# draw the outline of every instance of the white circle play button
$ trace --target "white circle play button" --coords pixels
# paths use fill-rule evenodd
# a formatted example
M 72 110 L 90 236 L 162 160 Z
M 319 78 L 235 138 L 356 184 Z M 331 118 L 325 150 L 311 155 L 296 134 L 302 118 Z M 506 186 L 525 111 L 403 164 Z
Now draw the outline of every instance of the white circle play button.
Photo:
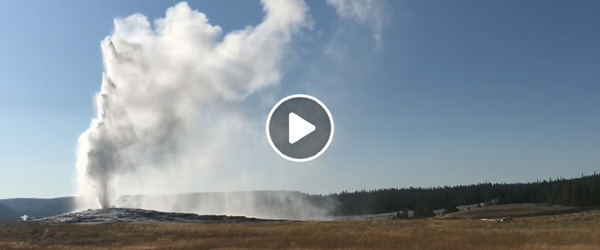
M 279 155 L 288 160 L 298 162 L 304 162 L 312 160 L 321 155 L 329 146 L 333 137 L 334 129 L 333 121 L 330 112 L 322 102 L 315 98 L 308 95 L 299 94 L 286 97 L 279 101 L 273 108 L 269 114 L 266 126 L 266 132 L 269 142 L 272 147 Z

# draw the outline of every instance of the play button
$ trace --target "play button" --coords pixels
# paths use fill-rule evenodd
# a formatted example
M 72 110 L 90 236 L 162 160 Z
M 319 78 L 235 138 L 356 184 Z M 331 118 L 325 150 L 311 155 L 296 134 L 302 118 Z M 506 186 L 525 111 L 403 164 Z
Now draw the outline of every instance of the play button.
M 316 130 L 316 127 L 312 124 L 303 119 L 294 112 L 289 113 L 289 117 L 288 121 L 289 127 L 288 135 L 289 143 L 293 144 L 307 135 L 311 133 Z
M 267 120 L 266 129 L 267 137 L 271 146 L 280 156 L 291 161 L 302 162 L 313 160 L 323 153 L 328 147 L 333 136 L 334 129 L 333 120 L 329 111 L 323 103 L 314 97 L 306 95 L 299 94 L 289 96 L 282 99 L 274 106 L 269 115 Z

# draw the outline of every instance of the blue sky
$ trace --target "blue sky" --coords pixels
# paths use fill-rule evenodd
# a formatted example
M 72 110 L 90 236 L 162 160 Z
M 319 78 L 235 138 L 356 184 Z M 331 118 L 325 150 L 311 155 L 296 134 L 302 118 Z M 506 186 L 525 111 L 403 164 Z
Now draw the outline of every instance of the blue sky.
M 341 19 L 332 7 L 320 1 L 307 1 L 315 23 L 313 29 L 295 38 L 293 60 L 286 62 L 285 75 L 277 88 L 278 98 L 299 92 L 315 95 L 329 106 L 336 123 L 336 135 L 330 148 L 318 159 L 307 165 L 288 163 L 281 159 L 273 159 L 270 163 L 282 165 L 282 180 L 275 184 L 266 183 L 249 187 L 253 189 L 288 189 L 316 193 L 325 193 L 367 188 L 450 185 L 483 182 L 517 182 L 563 176 L 572 177 L 600 170 L 600 18 L 600 3 L 592 1 L 388 1 L 389 18 L 383 26 L 381 44 L 375 43 L 370 26 Z M 102 70 L 99 42 L 112 31 L 112 18 L 142 13 L 152 19 L 162 17 L 166 9 L 178 1 L 108 1 L 88 2 L 64 1 L 0 1 L 0 134 L 0 198 L 19 197 L 50 197 L 72 195 L 76 141 L 94 115 L 92 97 L 99 90 Z M 221 26 L 225 32 L 259 23 L 263 15 L 260 4 L 252 1 L 201 1 L 189 3 L 191 7 L 206 14 L 211 23 Z M 248 108 L 258 121 L 264 120 L 271 107 Z M 263 95 L 256 93 L 247 103 L 254 103 Z M 263 152 L 264 156 L 278 158 L 274 152 Z M 337 56 L 324 55 L 333 48 Z

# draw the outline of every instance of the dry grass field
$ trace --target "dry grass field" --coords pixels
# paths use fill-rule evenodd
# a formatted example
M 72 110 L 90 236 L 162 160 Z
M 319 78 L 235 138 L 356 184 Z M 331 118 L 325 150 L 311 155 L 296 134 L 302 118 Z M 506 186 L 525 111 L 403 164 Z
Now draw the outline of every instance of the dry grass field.
M 315 222 L 277 222 L 242 224 L 137 224 L 81 225 L 29 223 L 14 223 L 0 224 L 0 249 L 458 249 L 498 250 L 505 249 L 568 249 L 572 250 L 591 249 L 600 249 L 600 211 L 588 211 L 579 213 L 523 218 L 517 218 L 508 222 L 490 222 L 478 220 L 414 220 L 406 221 L 384 220 L 358 220 Z

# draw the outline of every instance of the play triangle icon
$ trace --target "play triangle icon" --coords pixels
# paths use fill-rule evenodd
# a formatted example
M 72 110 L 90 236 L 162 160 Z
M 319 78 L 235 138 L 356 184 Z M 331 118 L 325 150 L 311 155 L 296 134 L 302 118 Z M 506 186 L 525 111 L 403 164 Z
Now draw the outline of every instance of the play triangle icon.
M 292 112 L 289 112 L 289 144 L 293 144 L 306 136 L 316 130 L 316 128 L 314 125 Z

